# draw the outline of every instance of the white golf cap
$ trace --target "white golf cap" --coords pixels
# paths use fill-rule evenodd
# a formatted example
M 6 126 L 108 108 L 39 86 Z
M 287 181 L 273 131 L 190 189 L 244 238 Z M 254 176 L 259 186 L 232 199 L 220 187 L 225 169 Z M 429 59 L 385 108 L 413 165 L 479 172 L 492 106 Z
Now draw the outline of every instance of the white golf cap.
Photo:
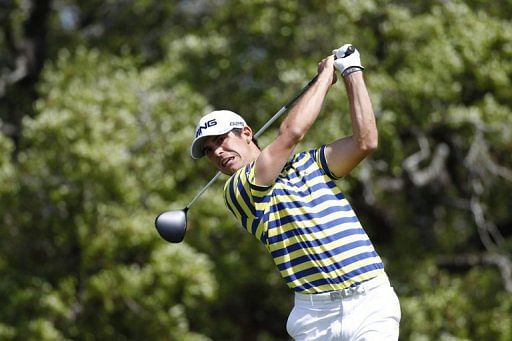
M 191 148 L 191 155 L 193 159 L 198 159 L 204 156 L 203 147 L 204 139 L 209 136 L 215 136 L 224 134 L 236 128 L 242 128 L 247 125 L 244 119 L 240 115 L 228 110 L 217 110 L 203 116 L 196 127 L 195 134 L 195 138 L 192 143 Z

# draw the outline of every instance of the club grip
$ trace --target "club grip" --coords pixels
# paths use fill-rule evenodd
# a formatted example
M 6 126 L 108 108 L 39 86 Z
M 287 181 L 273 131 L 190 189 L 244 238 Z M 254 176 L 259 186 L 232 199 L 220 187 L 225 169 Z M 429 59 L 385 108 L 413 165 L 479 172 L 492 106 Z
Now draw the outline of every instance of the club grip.
M 355 52 L 355 49 L 353 45 L 350 45 L 347 49 L 343 57 L 341 58 L 344 58 L 350 55 Z M 334 58 L 335 60 L 338 59 L 337 55 L 335 54 Z

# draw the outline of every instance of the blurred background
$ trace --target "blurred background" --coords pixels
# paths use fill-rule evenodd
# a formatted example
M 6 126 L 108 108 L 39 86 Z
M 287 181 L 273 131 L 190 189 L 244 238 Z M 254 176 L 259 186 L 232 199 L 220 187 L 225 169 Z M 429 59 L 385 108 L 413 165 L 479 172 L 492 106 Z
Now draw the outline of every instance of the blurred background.
M 159 237 L 153 225 L 155 216 L 166 209 L 182 209 L 215 173 L 205 160 L 195 162 L 188 156 L 195 122 L 203 114 L 216 108 L 239 111 L 256 130 L 315 75 L 318 61 L 346 42 L 352 42 L 360 51 L 380 133 L 379 149 L 349 176 L 339 181 L 384 261 L 402 306 L 401 340 L 512 340 L 512 22 L 512 1 L 455 0 L 421 1 L 363 0 L 359 1 L 223 0 L 158 1 L 154 0 L 0 0 L 0 340 L 288 340 L 285 325 L 293 297 L 261 244 L 239 227 L 222 201 L 223 178 L 210 188 L 189 212 L 189 228 L 183 244 L 168 244 Z M 350 133 L 348 102 L 341 81 L 330 92 L 322 112 L 300 149 L 315 147 Z M 263 147 L 277 135 L 274 126 L 259 141 Z

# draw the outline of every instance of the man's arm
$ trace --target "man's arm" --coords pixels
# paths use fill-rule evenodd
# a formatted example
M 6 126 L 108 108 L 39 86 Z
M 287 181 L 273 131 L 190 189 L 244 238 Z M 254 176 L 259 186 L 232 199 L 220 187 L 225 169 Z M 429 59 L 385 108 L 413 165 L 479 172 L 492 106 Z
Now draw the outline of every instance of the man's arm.
M 303 138 L 316 119 L 322 107 L 324 99 L 328 91 L 335 80 L 334 67 L 334 57 L 330 56 L 319 63 L 318 70 L 318 77 L 316 81 L 297 101 L 281 124 L 277 138 L 265 148 L 261 152 L 255 163 L 255 180 L 257 185 L 268 185 L 272 184 L 281 172 L 292 153 L 295 147 Z
M 378 144 L 378 133 L 373 110 L 369 95 L 363 77 L 363 73 L 359 71 L 351 73 L 344 77 L 345 86 L 347 91 L 351 118 L 353 135 L 339 139 L 325 147 L 325 156 L 331 173 L 337 177 L 341 177 L 347 174 L 356 166 L 368 155 L 376 149 Z

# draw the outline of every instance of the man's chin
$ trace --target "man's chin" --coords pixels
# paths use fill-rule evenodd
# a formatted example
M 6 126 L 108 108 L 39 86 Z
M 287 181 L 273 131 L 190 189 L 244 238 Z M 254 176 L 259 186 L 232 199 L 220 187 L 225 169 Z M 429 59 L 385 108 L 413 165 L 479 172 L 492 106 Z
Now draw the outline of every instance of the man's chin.
M 220 169 L 220 170 L 223 174 L 231 176 L 232 175 L 238 170 L 236 169 Z
M 223 174 L 231 176 L 233 173 L 234 175 L 234 172 L 230 170 L 220 169 L 219 169 L 222 174 L 223 172 Z
M 234 166 L 236 167 L 222 168 L 224 167 L 219 168 L 219 169 L 223 174 L 228 175 L 232 175 L 238 171 L 239 169 L 243 167 L 243 166 L 238 167 Z

